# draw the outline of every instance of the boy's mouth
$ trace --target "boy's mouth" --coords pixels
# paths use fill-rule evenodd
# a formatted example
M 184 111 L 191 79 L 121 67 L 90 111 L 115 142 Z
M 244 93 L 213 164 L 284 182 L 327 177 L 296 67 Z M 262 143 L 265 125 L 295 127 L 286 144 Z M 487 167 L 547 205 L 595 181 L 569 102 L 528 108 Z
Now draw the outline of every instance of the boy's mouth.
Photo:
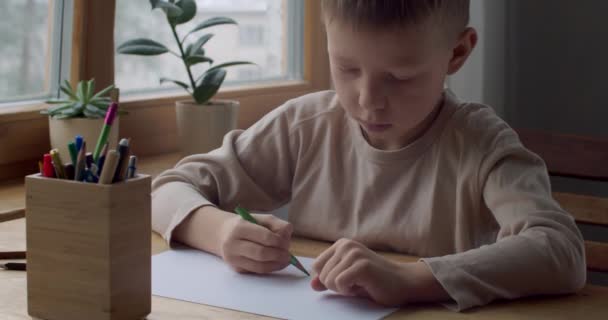
M 369 132 L 383 132 L 391 128 L 393 124 L 379 123 L 371 123 L 363 121 L 360 121 L 361 125 Z

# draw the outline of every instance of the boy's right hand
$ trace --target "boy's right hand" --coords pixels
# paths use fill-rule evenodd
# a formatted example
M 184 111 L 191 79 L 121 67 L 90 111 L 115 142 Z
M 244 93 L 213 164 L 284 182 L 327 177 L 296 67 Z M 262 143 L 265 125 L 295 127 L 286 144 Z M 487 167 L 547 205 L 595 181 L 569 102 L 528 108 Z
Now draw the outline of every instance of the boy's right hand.
M 247 221 L 236 215 L 226 220 L 222 225 L 220 235 L 219 252 L 221 256 L 232 268 L 238 272 L 268 273 L 285 268 L 289 263 L 290 259 L 290 255 L 288 251 L 292 230 L 291 224 L 270 214 L 253 214 L 259 225 Z

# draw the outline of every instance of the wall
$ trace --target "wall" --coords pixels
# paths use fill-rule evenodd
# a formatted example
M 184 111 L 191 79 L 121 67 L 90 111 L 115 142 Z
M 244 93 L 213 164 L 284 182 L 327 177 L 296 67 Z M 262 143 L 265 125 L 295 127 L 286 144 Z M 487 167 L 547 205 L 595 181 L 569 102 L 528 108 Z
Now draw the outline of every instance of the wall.
M 511 0 L 508 3 L 509 24 L 508 81 L 507 94 L 508 98 L 507 118 L 512 126 L 546 130 L 560 133 L 608 137 L 608 127 L 605 122 L 608 117 L 608 108 L 603 106 L 605 100 L 604 95 L 608 87 L 605 77 L 608 72 L 608 45 L 607 36 L 608 25 L 604 14 L 608 9 L 608 1 L 580 0 L 575 2 L 564 0 L 539 1 Z M 554 188 L 561 190 L 581 191 L 587 193 L 608 196 L 608 185 L 584 183 L 562 179 L 555 179 Z
M 461 98 L 466 101 L 472 101 L 484 103 L 493 107 L 499 115 L 505 116 L 506 60 L 505 40 L 507 36 L 506 5 L 507 1 L 471 0 L 471 16 L 470 25 L 477 30 L 479 37 L 478 44 L 467 62 L 460 71 L 448 79 L 448 86 Z
M 605 18 L 608 7 L 608 1 L 582 0 L 573 1 L 563 0 L 548 0 L 540 1 L 508 0 L 509 26 L 509 62 L 510 75 L 508 92 L 510 96 L 508 118 L 514 125 L 575 134 L 608 136 L 608 127 L 605 123 L 608 118 L 608 108 L 601 106 L 605 100 L 604 95 L 608 87 L 605 77 L 608 70 L 608 24 Z
M 603 106 L 605 100 L 604 95 L 608 86 L 605 78 L 608 71 L 608 45 L 607 36 L 608 24 L 605 19 L 605 14 L 608 10 L 608 1 L 582 0 L 573 1 L 561 0 L 508 0 L 507 5 L 508 24 L 507 39 L 507 63 L 508 67 L 506 93 L 507 101 L 506 116 L 511 126 L 546 130 L 559 133 L 604 137 L 608 137 L 608 127 L 605 122 L 608 117 L 608 108 Z M 608 183 L 593 183 L 571 179 L 552 178 L 552 186 L 554 190 L 589 194 L 608 197 Z M 583 224 L 578 224 L 585 238 L 596 241 L 608 242 L 608 232 L 606 228 Z M 590 282 L 608 285 L 608 276 L 590 273 Z

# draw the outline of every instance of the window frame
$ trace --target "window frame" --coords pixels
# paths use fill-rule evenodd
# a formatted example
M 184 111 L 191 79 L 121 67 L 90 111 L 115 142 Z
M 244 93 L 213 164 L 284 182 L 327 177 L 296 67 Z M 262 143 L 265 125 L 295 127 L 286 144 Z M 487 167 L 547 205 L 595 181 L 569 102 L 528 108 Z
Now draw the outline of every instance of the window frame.
M 304 19 L 302 80 L 267 82 L 259 84 L 233 86 L 222 88 L 215 98 L 240 100 L 242 106 L 239 116 L 238 128 L 247 128 L 267 113 L 287 100 L 312 92 L 330 89 L 329 60 L 327 54 L 327 45 L 319 1 L 304 1 Z M 116 0 L 73 0 L 72 38 L 72 47 L 70 53 L 70 80 L 74 82 L 95 77 L 98 87 L 104 87 L 114 82 L 114 19 Z M 45 116 L 39 113 L 48 107 L 43 103 L 22 104 L 0 108 L 0 132 L 9 133 L 0 137 L 0 180 L 15 178 L 37 171 L 37 161 L 42 154 L 48 151 L 48 122 Z M 174 105 L 176 101 L 190 99 L 187 94 L 162 92 L 157 94 L 151 93 L 129 96 L 121 100 L 121 106 L 131 113 L 120 125 L 121 136 L 139 137 L 138 141 L 145 141 L 135 151 L 142 155 L 151 155 L 177 151 L 177 147 L 174 142 L 176 133 Z M 19 154 L 10 155 L 2 150 L 13 146 L 20 146 Z M 158 123 L 151 139 L 150 123 Z
M 48 22 L 53 26 L 47 32 L 48 39 L 47 48 L 49 55 L 45 58 L 48 74 L 45 75 L 45 82 L 49 81 L 48 90 L 41 92 L 29 94 L 27 96 L 10 98 L 0 102 L 1 108 L 5 108 L 23 106 L 38 104 L 42 101 L 58 96 L 59 88 L 59 83 L 64 80 L 69 71 L 70 63 L 70 54 L 66 54 L 71 42 L 65 41 L 71 34 L 72 11 L 71 0 L 56 0 L 48 2 Z

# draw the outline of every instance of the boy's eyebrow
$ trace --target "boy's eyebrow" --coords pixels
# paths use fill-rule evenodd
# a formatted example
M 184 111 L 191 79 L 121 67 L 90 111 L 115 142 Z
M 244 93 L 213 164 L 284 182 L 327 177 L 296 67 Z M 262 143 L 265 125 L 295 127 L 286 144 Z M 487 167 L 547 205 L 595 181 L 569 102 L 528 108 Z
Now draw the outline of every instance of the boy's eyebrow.
M 333 55 L 330 51 L 330 56 L 335 60 L 337 60 L 341 62 L 345 62 L 350 63 L 354 62 L 354 60 L 350 58 L 337 54 L 333 53 Z
M 391 59 L 390 61 L 396 65 L 404 66 L 408 66 L 417 65 L 422 61 L 420 61 L 414 57 L 410 56 L 401 56 Z
M 401 56 L 390 59 L 394 68 L 399 69 L 406 68 L 417 65 L 417 61 L 415 61 L 412 57 L 408 56 Z M 353 59 L 335 52 L 330 52 L 331 58 L 339 62 L 344 63 L 354 63 L 357 62 Z

